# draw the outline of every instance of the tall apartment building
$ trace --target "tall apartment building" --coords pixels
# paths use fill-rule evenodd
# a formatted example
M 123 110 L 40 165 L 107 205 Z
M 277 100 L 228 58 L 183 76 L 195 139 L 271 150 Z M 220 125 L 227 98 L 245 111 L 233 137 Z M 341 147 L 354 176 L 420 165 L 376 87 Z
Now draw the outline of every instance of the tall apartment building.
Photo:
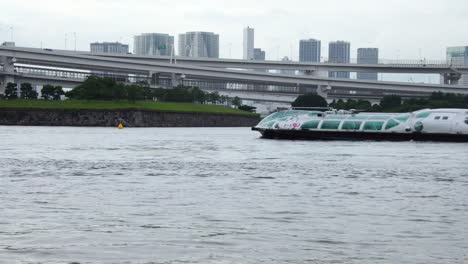
M 359 64 L 378 64 L 379 56 L 379 52 L 378 48 L 360 48 L 358 49 L 357 62 Z M 376 72 L 358 72 L 357 75 L 357 79 L 364 80 L 378 80 L 378 73 Z
M 457 46 L 453 47 L 448 47 L 447 50 L 447 59 L 448 63 L 456 65 L 468 65 L 468 46 Z M 458 84 L 463 85 L 468 85 L 468 74 L 462 74 L 461 78 L 458 83 Z
M 299 46 L 299 61 L 302 62 L 320 62 L 321 58 L 321 42 L 320 40 L 312 39 L 303 39 L 305 40 L 300 40 Z
M 350 61 L 350 42 L 340 41 L 329 42 L 329 57 L 328 62 L 333 63 L 349 63 Z M 329 77 L 334 78 L 350 78 L 350 73 L 348 72 L 329 72 Z
M 243 33 L 243 59 L 246 60 L 254 60 L 254 29 L 249 27 L 245 27 Z
M 172 51 L 174 48 L 174 37 L 167 34 L 157 33 L 143 33 L 145 34 L 138 35 L 134 37 L 134 52 L 136 55 L 149 56 L 170 56 Z
M 127 44 L 123 44 L 118 42 L 106 42 L 98 43 L 100 42 L 90 43 L 90 51 L 93 53 L 106 53 L 123 54 L 127 54 L 129 51 L 129 47 Z
M 219 35 L 211 32 L 188 32 L 184 34 L 179 34 L 178 47 L 178 52 L 179 56 L 192 57 L 196 58 L 198 57 L 219 58 Z

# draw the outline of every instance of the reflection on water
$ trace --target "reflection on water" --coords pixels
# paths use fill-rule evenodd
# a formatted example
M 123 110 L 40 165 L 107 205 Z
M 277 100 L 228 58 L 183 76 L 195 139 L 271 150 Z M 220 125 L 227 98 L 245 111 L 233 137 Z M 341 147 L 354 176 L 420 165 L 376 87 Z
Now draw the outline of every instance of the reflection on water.
M 146 129 L 18 127 L 0 127 L 0 263 L 307 263 L 467 263 L 468 255 L 468 144 L 423 143 L 274 141 L 261 139 L 247 128 Z

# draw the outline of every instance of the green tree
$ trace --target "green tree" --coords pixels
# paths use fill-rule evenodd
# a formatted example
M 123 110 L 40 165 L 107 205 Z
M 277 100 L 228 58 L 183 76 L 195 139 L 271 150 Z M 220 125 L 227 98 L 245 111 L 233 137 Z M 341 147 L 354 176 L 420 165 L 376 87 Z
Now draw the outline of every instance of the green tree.
M 129 101 L 134 103 L 134 102 L 138 100 L 142 100 L 144 97 L 144 92 L 143 88 L 137 85 L 129 85 L 131 86 L 127 86 L 127 90 L 128 98 L 127 98 Z
M 317 94 L 306 94 L 304 95 L 300 95 L 292 104 L 293 107 L 327 107 L 328 105 L 327 101 L 321 96 Z
M 44 85 L 41 90 L 41 94 L 42 98 L 46 100 L 50 100 L 53 99 L 55 90 L 55 87 L 51 85 Z
M 18 84 L 14 83 L 8 82 L 10 83 L 7 83 L 4 94 L 6 99 L 16 99 L 18 98 L 17 85 Z
M 220 97 L 220 96 L 218 92 L 211 92 L 213 93 L 209 93 L 209 100 L 211 103 L 216 104 L 218 101 L 219 103 Z
M 240 110 L 250 112 L 255 112 L 256 108 L 256 107 L 246 105 L 242 105 L 237 108 Z
M 20 87 L 20 91 L 21 93 L 20 98 L 25 99 L 37 99 L 38 95 L 38 93 L 34 90 L 33 89 L 31 84 L 29 83 L 22 83 Z
M 237 107 L 241 106 L 242 102 L 240 98 L 236 96 L 236 97 L 233 98 L 232 103 L 233 105 Z
M 202 91 L 202 90 L 197 87 L 193 87 L 191 91 L 192 98 L 192 102 L 197 102 L 203 104 L 205 103 L 206 99 L 206 93 Z
M 64 95 L 64 92 L 62 87 L 60 86 L 44 85 L 41 91 L 42 97 L 43 99 L 48 100 L 60 100 L 62 95 Z
M 381 108 L 382 106 L 383 111 L 391 111 L 400 107 L 402 103 L 402 100 L 400 96 L 396 95 L 386 95 L 388 96 L 384 96 L 380 103 Z

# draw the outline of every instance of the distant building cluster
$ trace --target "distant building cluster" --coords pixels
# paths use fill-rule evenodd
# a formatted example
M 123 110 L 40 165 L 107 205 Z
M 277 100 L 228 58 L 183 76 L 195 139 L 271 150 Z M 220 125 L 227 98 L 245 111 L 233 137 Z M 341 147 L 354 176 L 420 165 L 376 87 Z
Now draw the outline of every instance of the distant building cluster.
M 321 49 L 322 45 L 321 40 L 311 38 L 299 40 L 299 61 L 306 63 L 318 63 L 322 62 L 335 63 L 350 63 L 351 57 L 351 43 L 346 41 L 332 41 L 328 43 L 328 61 L 323 61 Z M 188 32 L 178 35 L 177 55 L 185 57 L 202 58 L 219 58 L 219 35 L 212 32 Z M 144 33 L 134 37 L 134 54 L 144 56 L 176 56 L 176 51 L 174 37 L 168 34 L 158 33 Z M 251 60 L 262 61 L 266 60 L 266 52 L 260 48 L 255 47 L 255 29 L 247 26 L 243 31 L 243 60 Z M 129 52 L 129 45 L 117 42 L 96 42 L 90 44 L 90 50 L 94 53 L 106 53 L 125 54 Z M 468 46 L 447 47 L 447 62 L 460 65 L 468 65 Z M 357 64 L 379 64 L 379 49 L 371 47 L 357 48 Z M 378 80 L 378 74 L 374 72 L 358 72 L 356 77 L 360 80 Z M 341 71 L 339 72 L 331 71 L 327 74 L 331 78 L 350 78 L 350 72 Z M 464 74 L 461 78 L 458 83 L 464 85 L 468 85 L 468 75 Z M 6 42 L 1 45 L 8 46 L 14 46 L 14 42 Z M 283 61 L 290 61 L 290 58 L 284 56 Z M 284 73 L 292 73 L 285 70 Z

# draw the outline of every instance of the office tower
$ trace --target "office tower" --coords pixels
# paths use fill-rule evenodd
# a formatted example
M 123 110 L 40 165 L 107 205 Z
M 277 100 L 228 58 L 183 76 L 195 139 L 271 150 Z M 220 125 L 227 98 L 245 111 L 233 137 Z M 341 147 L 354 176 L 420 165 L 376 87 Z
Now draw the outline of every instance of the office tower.
M 300 40 L 299 55 L 299 61 L 302 62 L 320 62 L 321 56 L 321 42 L 320 40 L 312 39 L 303 39 L 305 40 Z
M 264 61 L 266 57 L 266 52 L 259 48 L 254 48 L 254 53 L 253 60 Z
M 174 43 L 174 37 L 167 34 L 155 33 L 143 33 L 145 34 L 138 35 L 134 37 L 134 52 L 136 55 L 147 56 L 170 56 L 173 49 Z
M 357 63 L 360 64 L 378 64 L 379 55 L 379 51 L 378 48 L 359 48 L 358 51 Z M 364 80 L 378 80 L 378 73 L 376 72 L 358 72 L 357 75 L 357 79 Z
M 90 43 L 90 51 L 93 53 L 106 53 L 123 54 L 127 54 L 129 51 L 129 47 L 128 45 L 117 42 L 106 42 L 98 43 L 100 42 Z
M 340 41 L 329 42 L 329 58 L 328 62 L 331 63 L 349 63 L 350 61 L 350 42 Z M 329 72 L 329 77 L 334 78 L 350 78 L 350 73 L 348 72 Z
M 254 29 L 249 27 L 245 27 L 243 33 L 243 59 L 246 60 L 254 60 Z
M 468 46 L 457 46 L 453 47 L 448 47 L 447 50 L 447 61 L 449 64 L 456 65 L 468 65 Z M 468 85 L 468 74 L 463 74 L 458 82 L 459 85 Z
M 219 35 L 211 32 L 188 32 L 184 34 L 179 34 L 178 46 L 179 56 L 192 57 L 196 58 L 198 57 L 219 58 Z

